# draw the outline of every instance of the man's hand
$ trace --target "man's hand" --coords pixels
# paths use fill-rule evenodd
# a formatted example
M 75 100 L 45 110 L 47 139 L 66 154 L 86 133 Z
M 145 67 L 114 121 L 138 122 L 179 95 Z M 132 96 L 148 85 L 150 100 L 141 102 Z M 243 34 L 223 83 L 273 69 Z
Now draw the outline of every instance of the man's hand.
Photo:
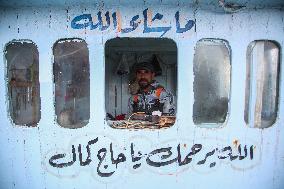
M 138 113 L 134 113 L 130 118 L 133 120 L 150 121 L 148 122 L 158 123 L 160 119 L 161 118 L 157 115 L 148 115 L 143 112 L 140 113 L 139 111 Z
M 146 117 L 147 115 L 143 112 L 139 112 L 137 113 L 133 113 L 130 117 L 131 120 L 141 120 L 146 121 Z
M 139 85 L 137 80 L 135 80 L 135 81 L 129 84 L 129 93 L 133 95 L 138 93 L 139 87 Z

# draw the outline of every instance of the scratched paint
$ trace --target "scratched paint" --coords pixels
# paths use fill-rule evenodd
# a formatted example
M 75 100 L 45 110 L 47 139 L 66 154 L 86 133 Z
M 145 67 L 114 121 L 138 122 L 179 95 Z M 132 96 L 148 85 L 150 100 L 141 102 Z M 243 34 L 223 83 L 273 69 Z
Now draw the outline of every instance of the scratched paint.
M 252 41 L 263 39 L 276 41 L 280 46 L 280 53 L 283 54 L 283 10 L 268 8 L 270 0 L 258 5 L 263 9 L 252 9 L 248 8 L 233 14 L 225 13 L 216 1 L 211 9 L 208 0 L 206 9 L 201 6 L 180 1 L 171 1 L 168 6 L 165 1 L 160 4 L 153 1 L 137 2 L 130 5 L 130 1 L 113 6 L 106 1 L 102 4 L 79 5 L 75 6 L 61 2 L 60 6 L 50 6 L 46 0 L 44 6 L 32 6 L 31 1 L 25 0 L 27 7 L 0 8 L 0 30 L 1 56 L 4 57 L 4 46 L 14 39 L 25 39 L 33 41 L 38 48 L 39 58 L 39 74 L 41 105 L 41 118 L 36 128 L 14 126 L 8 118 L 8 105 L 5 59 L 0 59 L 0 103 L 3 110 L 0 116 L 1 125 L 0 130 L 0 187 L 9 189 L 44 188 L 52 189 L 77 188 L 106 188 L 110 189 L 121 188 L 125 189 L 130 188 L 142 189 L 147 188 L 174 188 L 183 189 L 188 187 L 198 189 L 209 188 L 229 188 L 236 189 L 253 187 L 263 189 L 271 188 L 278 189 L 284 188 L 284 172 L 284 135 L 283 125 L 284 121 L 283 80 L 282 58 L 280 62 L 279 93 L 279 107 L 277 120 L 271 127 L 263 129 L 246 127 L 244 119 L 246 56 L 248 46 Z M 105 93 L 104 46 L 107 40 L 117 37 L 155 37 L 174 39 L 177 46 L 178 85 L 177 120 L 173 127 L 163 130 L 120 130 L 109 127 L 105 120 Z M 193 61 L 194 51 L 197 41 L 206 38 L 222 39 L 229 42 L 232 57 L 231 90 L 227 121 L 213 129 L 197 127 L 192 120 L 192 109 L 194 102 L 193 81 Z M 54 105 L 53 60 L 52 47 L 59 39 L 73 39 L 82 38 L 88 46 L 90 65 L 90 119 L 86 126 L 76 129 L 61 128 L 57 123 Z M 79 29 L 72 28 L 72 23 L 89 25 Z M 74 20 L 82 15 L 91 15 L 85 20 Z M 250 2 L 259 3 L 254 0 L 241 2 L 247 2 L 247 7 L 251 6 Z M 62 163 L 69 166 L 56 167 Z M 90 152 L 89 157 L 87 147 L 89 142 Z M 98 15 L 101 11 L 101 25 Z M 98 24 L 94 30 L 90 26 Z M 180 33 L 176 32 L 180 26 Z M 151 28 L 158 28 L 157 32 Z M 276 5 L 274 1 L 270 5 Z M 107 20 L 109 16 L 109 27 Z

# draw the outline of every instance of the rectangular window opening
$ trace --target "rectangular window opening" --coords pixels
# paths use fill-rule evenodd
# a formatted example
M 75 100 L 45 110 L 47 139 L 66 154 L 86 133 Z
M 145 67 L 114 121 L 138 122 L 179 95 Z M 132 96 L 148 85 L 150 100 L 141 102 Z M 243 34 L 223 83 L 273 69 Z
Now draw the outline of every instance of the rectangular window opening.
M 230 74 L 231 76 L 230 50 L 227 42 L 223 40 L 215 39 L 203 39 L 197 42 L 193 63 L 194 79 L 194 95 L 193 116 L 193 120 L 195 124 L 210 124 L 211 127 L 216 127 L 211 124 L 220 124 L 224 123 L 227 117 L 228 111 L 228 107 L 230 91 Z
M 105 49 L 105 98 L 106 118 L 109 125 L 114 128 L 143 129 L 154 129 L 167 128 L 171 126 L 175 123 L 176 108 L 177 70 L 177 48 L 175 42 L 169 39 L 145 38 L 115 38 L 106 42 Z
M 271 41 L 255 41 L 249 44 L 247 52 L 247 61 L 246 84 L 245 103 L 244 118 L 245 122 L 251 127 L 262 128 L 266 128 L 271 126 L 275 123 L 277 116 L 278 105 L 279 87 L 279 61 L 279 54 L 280 50 L 279 46 L 275 43 Z
M 90 90 L 89 67 L 89 54 L 86 42 L 80 39 L 63 39 L 56 42 L 53 48 L 54 59 L 53 72 L 54 76 L 55 94 L 55 111 L 57 119 L 58 124 L 63 127 L 70 128 L 79 128 L 85 126 L 89 122 L 90 114 Z
M 14 124 L 18 125 L 31 126 L 36 126 L 41 118 L 41 114 L 40 110 L 41 106 L 40 95 L 39 70 L 39 55 L 38 50 L 36 46 L 33 42 L 29 41 L 13 41 L 8 44 L 5 49 L 5 56 L 7 63 L 7 78 L 8 92 L 9 110 L 10 116 Z

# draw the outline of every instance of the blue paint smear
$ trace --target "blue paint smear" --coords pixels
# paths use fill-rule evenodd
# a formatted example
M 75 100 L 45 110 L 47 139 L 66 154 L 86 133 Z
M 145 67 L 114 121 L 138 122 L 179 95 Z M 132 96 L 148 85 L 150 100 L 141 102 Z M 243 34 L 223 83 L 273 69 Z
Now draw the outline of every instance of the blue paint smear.
M 139 16 L 140 15 L 135 15 L 131 20 L 130 22 L 130 26 L 133 26 L 129 28 L 125 28 L 120 31 L 123 33 L 128 33 L 133 31 L 137 28 L 139 24 L 134 21 L 138 20 Z
M 186 27 L 182 28 L 180 27 L 179 16 L 179 11 L 177 11 L 175 15 L 176 23 L 176 33 L 183 33 L 189 30 L 194 26 L 195 22 L 193 20 L 189 20 L 185 26 Z
M 108 29 L 110 26 L 110 14 L 108 10 L 105 14 L 106 22 L 105 26 L 103 23 L 102 12 L 100 11 L 97 13 L 98 21 L 96 24 L 93 23 L 91 14 L 83 14 L 75 17 L 71 22 L 71 27 L 74 29 L 85 29 L 90 26 L 90 30 L 93 30 L 99 28 L 100 31 L 104 31 Z M 162 37 L 172 28 L 171 26 L 161 27 L 152 27 L 148 26 L 148 19 L 147 15 L 148 11 L 148 8 L 143 11 L 144 25 L 143 33 L 161 32 L 162 33 L 160 37 Z M 178 10 L 175 14 L 176 26 L 176 33 L 183 33 L 188 31 L 193 28 L 194 24 L 195 26 L 195 21 L 191 20 L 188 20 L 188 21 L 184 27 L 181 27 L 180 22 L 180 14 Z M 133 16 L 129 23 L 130 27 L 124 28 L 121 31 L 121 33 L 129 33 L 137 29 L 139 25 L 140 24 L 136 21 L 139 19 L 139 15 L 134 15 L 136 16 Z M 117 14 L 115 11 L 112 15 L 114 29 L 117 29 L 118 25 L 117 20 Z M 156 20 L 161 20 L 163 19 L 163 15 L 157 12 L 153 18 L 148 18 L 151 19 L 153 23 Z
M 159 32 L 163 32 L 161 36 L 160 37 L 164 36 L 171 28 L 171 26 L 167 27 L 149 27 L 147 23 L 148 20 L 147 15 L 148 8 L 143 11 L 144 21 L 144 28 L 143 33 Z M 157 13 L 152 20 L 153 21 L 157 19 L 160 20 L 163 18 L 163 17 L 164 16 L 159 13 Z
M 92 19 L 91 14 L 85 14 L 77 16 L 71 21 L 71 27 L 74 29 L 84 29 L 91 25 L 92 25 Z M 88 21 L 82 24 L 77 22 L 79 22 L 83 20 L 87 20 Z

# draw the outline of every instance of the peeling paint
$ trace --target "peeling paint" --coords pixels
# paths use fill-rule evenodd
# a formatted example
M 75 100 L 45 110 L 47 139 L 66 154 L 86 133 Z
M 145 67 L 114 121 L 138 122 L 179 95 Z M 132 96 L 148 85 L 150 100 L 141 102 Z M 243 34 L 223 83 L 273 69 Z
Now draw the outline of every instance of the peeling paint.
M 260 129 L 248 127 L 244 120 L 247 50 L 250 43 L 257 40 L 274 41 L 279 45 L 279 55 L 283 54 L 284 35 L 283 18 L 283 2 L 279 0 L 272 1 L 240 0 L 239 4 L 246 3 L 246 8 L 233 14 L 224 12 L 223 8 L 218 6 L 218 1 L 167 1 L 169 0 L 157 1 L 152 0 L 131 2 L 126 0 L 92 2 L 88 1 L 54 2 L 42 0 L 36 1 L 25 0 L 21 1 L 10 0 L 1 3 L 0 32 L 1 52 L 0 71 L 0 103 L 2 108 L 0 134 L 0 161 L 3 162 L 0 167 L 0 187 L 5 188 L 25 189 L 42 188 L 54 189 L 75 188 L 106 188 L 110 189 L 121 188 L 175 188 L 182 189 L 188 186 L 197 189 L 210 188 L 249 188 L 253 186 L 260 189 L 274 188 L 279 189 L 284 187 L 284 153 L 283 122 L 284 102 L 282 98 L 284 93 L 283 80 L 283 61 L 280 57 L 279 82 L 279 106 L 275 123 L 269 127 Z M 177 47 L 177 85 L 178 107 L 176 123 L 171 127 L 163 130 L 153 129 L 114 129 L 108 126 L 105 117 L 106 102 L 105 97 L 105 42 L 118 37 L 135 38 L 168 38 L 174 41 Z M 194 84 L 193 60 L 197 42 L 202 39 L 225 39 L 229 44 L 232 71 L 228 113 L 226 122 L 222 125 L 212 124 L 210 128 L 200 127 L 193 122 Z M 73 39 L 84 40 L 89 51 L 90 79 L 90 118 L 88 124 L 82 128 L 72 129 L 60 127 L 56 119 L 54 99 L 53 64 L 53 45 L 64 38 L 69 42 Z M 9 115 L 9 106 L 7 82 L 6 45 L 17 41 L 21 43 L 33 43 L 39 51 L 39 74 L 41 106 L 41 118 L 36 127 L 31 127 L 13 124 Z M 71 162 L 75 153 L 76 159 L 72 165 L 60 167 L 51 166 Z M 90 156 L 88 152 L 88 142 L 98 137 L 98 142 L 89 146 Z M 64 158 L 54 159 L 58 154 L 65 154 Z M 77 28 L 71 26 L 78 26 L 86 24 L 87 27 Z M 114 172 L 111 176 L 102 174 Z M 131 154 L 131 143 L 133 148 L 133 154 Z

